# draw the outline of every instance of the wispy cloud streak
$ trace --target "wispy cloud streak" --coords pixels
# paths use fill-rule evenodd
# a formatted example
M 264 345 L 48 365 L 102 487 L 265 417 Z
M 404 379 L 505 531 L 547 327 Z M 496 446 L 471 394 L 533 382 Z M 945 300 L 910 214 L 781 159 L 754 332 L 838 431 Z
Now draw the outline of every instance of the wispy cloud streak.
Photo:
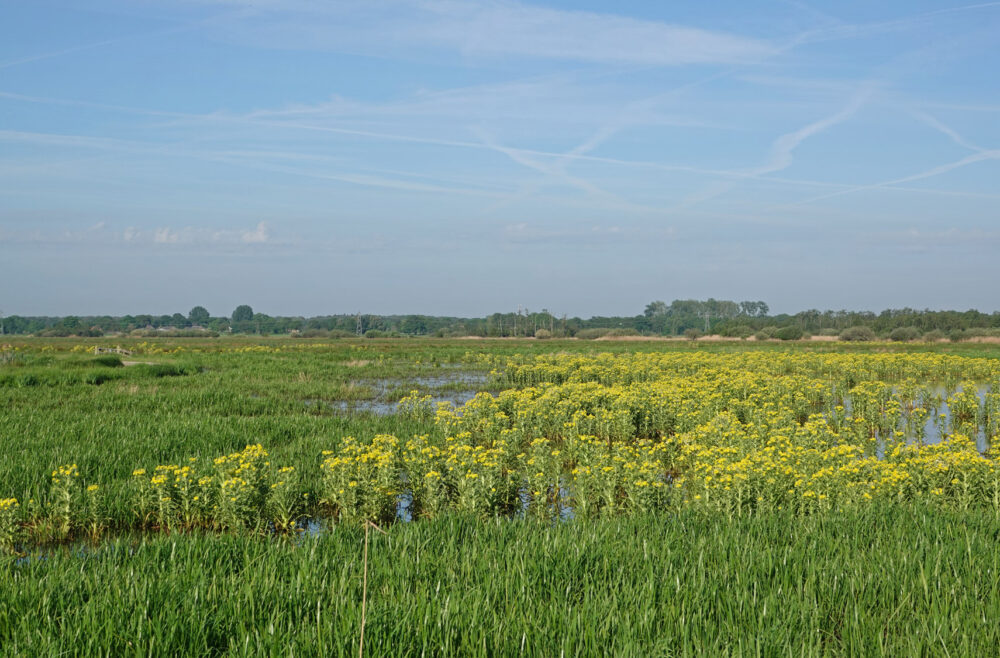
M 782 135 L 773 143 L 769 160 L 764 164 L 758 167 L 750 169 L 747 173 L 753 176 L 759 176 L 783 170 L 792 164 L 794 151 L 808 138 L 821 134 L 829 129 L 850 119 L 862 108 L 871 95 L 871 86 L 866 86 L 861 90 L 839 111 L 829 116 L 806 125 L 794 131 Z
M 969 142 L 965 139 L 955 130 L 927 113 L 918 110 L 914 110 L 910 112 L 914 117 L 946 135 L 955 143 L 960 146 L 967 149 L 979 152 L 983 152 L 987 150 Z
M 256 15 L 227 24 L 226 33 L 262 45 L 308 49 L 373 52 L 376 48 L 449 48 L 470 57 L 526 57 L 591 62 L 669 66 L 697 63 L 737 62 L 762 57 L 774 50 L 767 41 L 738 35 L 607 13 L 545 8 L 508 0 L 432 0 L 385 3 L 370 2 L 274 3 L 239 0 L 235 3 L 255 8 Z
M 851 187 L 826 194 L 809 198 L 798 202 L 783 205 L 782 207 L 795 207 L 859 192 L 888 188 L 899 185 L 940 175 L 979 162 L 994 160 L 1000 160 L 1000 149 L 982 151 L 953 162 L 948 163 L 911 175 L 871 184 Z

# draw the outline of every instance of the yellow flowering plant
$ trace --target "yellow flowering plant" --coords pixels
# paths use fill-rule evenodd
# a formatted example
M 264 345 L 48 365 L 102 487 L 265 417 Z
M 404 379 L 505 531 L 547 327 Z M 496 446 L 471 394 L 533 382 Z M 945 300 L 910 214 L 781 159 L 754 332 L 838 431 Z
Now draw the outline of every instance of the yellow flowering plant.
M 298 472 L 294 466 L 284 466 L 278 469 L 270 486 L 267 502 L 267 514 L 273 527 L 276 532 L 285 534 L 293 532 L 302 516 L 303 497 L 300 493 L 300 482 Z
M 58 537 L 62 539 L 69 537 L 78 519 L 81 494 L 78 469 L 76 464 L 58 466 L 52 471 L 49 495 L 49 519 Z
M 16 498 L 4 498 L 0 500 L 0 550 L 13 551 L 23 535 L 23 523 L 21 515 L 22 511 L 19 502 Z

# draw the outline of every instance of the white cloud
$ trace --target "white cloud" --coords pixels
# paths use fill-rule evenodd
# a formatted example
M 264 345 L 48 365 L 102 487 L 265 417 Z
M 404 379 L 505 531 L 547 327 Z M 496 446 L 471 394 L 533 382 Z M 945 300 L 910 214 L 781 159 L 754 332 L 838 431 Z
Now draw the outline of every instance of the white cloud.
M 219 21 L 220 35 L 253 43 L 257 46 L 375 53 L 382 55 L 390 48 L 418 48 L 454 51 L 473 57 L 519 56 L 580 61 L 668 66 L 700 63 L 741 62 L 770 55 L 776 49 L 763 40 L 685 26 L 602 13 L 543 8 L 505 0 L 431 0 L 419 2 L 381 2 L 374 0 L 347 2 L 262 2 L 243 0 L 225 5 L 242 4 L 253 7 L 255 12 Z
M 212 245 L 265 244 L 271 242 L 271 235 L 266 222 L 259 222 L 253 230 L 212 229 L 192 227 L 175 228 L 161 227 L 151 231 L 152 242 L 156 244 L 189 245 Z M 140 240 L 144 237 L 149 238 L 140 232 L 136 234 Z
M 73 147 L 112 150 L 127 148 L 131 144 L 125 141 L 109 138 L 23 131 L 9 130 L 0 130 L 0 141 L 24 143 L 40 146 L 65 147 L 74 148 Z
M 129 41 L 147 40 L 154 37 L 195 29 L 215 21 L 215 17 L 194 21 L 180 25 L 172 26 L 151 31 L 128 34 L 113 38 L 73 46 L 56 50 L 25 56 L 15 59 L 0 61 L 0 69 L 19 65 L 103 47 Z
M 213 229 L 187 226 L 178 228 L 163 226 L 148 230 L 142 230 L 130 225 L 121 231 L 108 227 L 107 222 L 101 221 L 83 230 L 72 229 L 47 231 L 37 230 L 17 230 L 0 233 L 0 241 L 9 243 L 32 244 L 105 244 L 123 243 L 135 245 L 180 245 L 203 246 L 229 246 L 273 244 L 274 240 L 269 227 L 265 222 L 259 222 L 253 229 Z
M 664 23 L 582 11 L 564 11 L 534 7 L 512 2 L 468 2 L 463 0 L 432 3 L 434 20 L 408 28 L 412 37 L 432 43 L 451 44 L 466 53 L 478 55 L 521 55 L 561 59 L 667 65 L 713 62 L 735 62 L 769 55 L 773 50 L 761 41 L 721 33 Z
M 683 86 L 650 97 L 616 81 L 579 79 L 571 73 L 441 89 L 420 88 L 406 98 L 383 101 L 362 101 L 337 95 L 319 103 L 292 103 L 282 107 L 256 110 L 240 117 L 212 115 L 205 120 L 264 121 L 295 127 L 295 122 L 344 128 L 344 121 L 354 121 L 363 135 L 376 124 L 384 126 L 404 121 L 406 129 L 435 127 L 442 120 L 452 127 L 456 121 L 463 123 L 506 121 L 542 123 L 558 126 L 583 124 L 589 129 L 596 121 L 602 124 L 632 124 L 685 127 L 733 127 L 708 121 L 694 112 L 683 115 L 658 112 L 656 105 L 683 90 Z M 589 151 L 602 140 L 600 131 L 593 145 L 581 152 Z M 456 145 L 452 139 L 443 141 L 444 145 Z
M 862 235 L 861 239 L 867 243 L 894 246 L 897 251 L 908 253 L 931 253 L 946 248 L 960 250 L 974 249 L 979 250 L 986 246 L 993 249 L 1000 240 L 1000 231 L 983 229 L 978 227 L 966 228 L 951 227 L 939 230 L 930 230 L 913 228 L 900 232 L 870 232 Z
M 242 232 L 242 241 L 249 244 L 259 244 L 268 242 L 270 239 L 270 233 L 265 222 L 260 222 L 254 230 Z
M 1000 6 L 1000 2 L 993 1 L 932 10 L 914 14 L 900 18 L 868 23 L 850 24 L 838 20 L 835 24 L 801 33 L 792 40 L 790 46 L 827 41 L 873 37 L 889 32 L 909 30 L 922 25 L 939 23 L 941 15 L 995 8 Z
M 168 228 L 156 228 L 153 233 L 153 242 L 160 244 L 168 244 L 180 242 L 180 235 L 179 233 Z
M 674 238 L 674 228 L 653 229 L 631 228 L 615 225 L 567 226 L 547 226 L 535 223 L 517 222 L 503 227 L 503 239 L 509 242 L 521 244 L 542 243 L 590 243 L 601 246 L 611 241 L 636 241 L 666 240 Z

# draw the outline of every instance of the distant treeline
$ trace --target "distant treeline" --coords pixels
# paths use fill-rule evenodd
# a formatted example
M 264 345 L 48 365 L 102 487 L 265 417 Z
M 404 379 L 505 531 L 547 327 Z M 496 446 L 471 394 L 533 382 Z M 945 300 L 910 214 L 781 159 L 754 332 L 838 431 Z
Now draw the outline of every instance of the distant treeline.
M 403 335 L 510 337 L 570 337 L 593 338 L 605 335 L 664 335 L 696 337 L 707 333 L 725 336 L 792 339 L 810 335 L 829 335 L 861 340 L 879 337 L 906 340 L 921 338 L 965 338 L 981 335 L 1000 335 L 1000 312 L 915 310 L 910 308 L 885 310 L 880 313 L 861 311 L 806 310 L 799 313 L 770 315 L 768 304 L 758 301 L 707 300 L 652 301 L 640 315 L 615 317 L 596 316 L 586 319 L 555 314 L 547 310 L 498 313 L 479 318 L 417 315 L 344 314 L 312 317 L 269 316 L 242 304 L 228 317 L 213 317 L 204 307 L 196 306 L 188 314 L 156 315 L 37 317 L 11 316 L 0 319 L 0 334 L 92 337 L 113 334 L 156 337 L 212 336 L 228 333 L 271 335 L 286 334 L 303 337 L 346 337 L 360 335 L 379 337 Z

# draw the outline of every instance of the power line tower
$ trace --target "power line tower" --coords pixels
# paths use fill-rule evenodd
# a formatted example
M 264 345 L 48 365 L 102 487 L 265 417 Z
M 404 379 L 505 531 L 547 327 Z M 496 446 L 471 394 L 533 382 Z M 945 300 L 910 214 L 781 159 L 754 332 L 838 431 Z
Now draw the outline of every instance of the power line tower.
M 356 335 L 360 336 L 363 335 L 363 328 L 362 319 L 360 311 L 356 314 Z

